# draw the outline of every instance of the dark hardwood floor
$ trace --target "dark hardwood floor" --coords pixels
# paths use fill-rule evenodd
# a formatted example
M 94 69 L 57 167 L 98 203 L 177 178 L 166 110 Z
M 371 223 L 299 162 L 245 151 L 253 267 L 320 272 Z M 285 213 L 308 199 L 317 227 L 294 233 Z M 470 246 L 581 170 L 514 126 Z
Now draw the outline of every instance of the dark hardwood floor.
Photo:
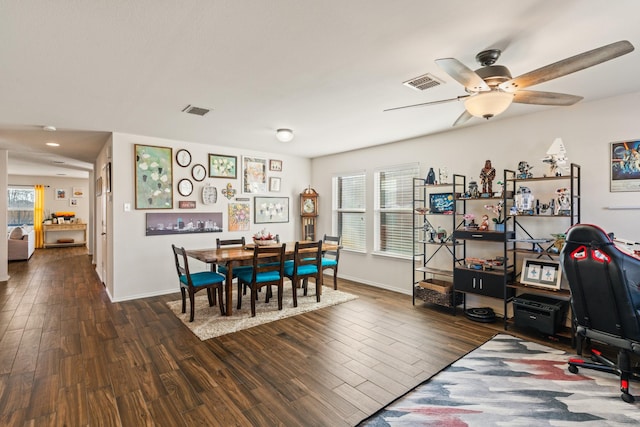
M 91 265 L 90 258 L 82 248 L 38 249 L 30 261 L 9 263 L 10 281 L 0 284 L 0 425 L 17 426 L 139 426 L 144 425 L 353 426 L 502 330 L 502 325 L 471 322 L 461 315 L 452 316 L 449 310 L 418 304 L 414 307 L 409 296 L 341 280 L 338 288 L 358 295 L 359 299 L 202 342 L 170 312 L 165 302 L 179 299 L 177 285 L 175 294 L 111 304 Z M 566 350 L 566 344 L 544 342 Z

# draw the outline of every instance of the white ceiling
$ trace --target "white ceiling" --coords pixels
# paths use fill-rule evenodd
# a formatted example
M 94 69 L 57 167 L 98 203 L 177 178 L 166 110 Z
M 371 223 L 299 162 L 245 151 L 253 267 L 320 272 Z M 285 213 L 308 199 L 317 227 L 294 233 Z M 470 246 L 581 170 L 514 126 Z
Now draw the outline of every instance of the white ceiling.
M 626 39 L 640 49 L 639 3 L 635 0 L 519 0 L 494 0 L 489 3 L 466 0 L 427 1 L 423 0 L 283 0 L 95 1 L 7 0 L 0 2 L 0 149 L 9 149 L 9 174 L 33 174 L 32 164 L 38 163 L 37 174 L 47 174 L 50 166 L 66 168 L 72 174 L 88 168 L 111 131 L 311 157 L 321 156 L 449 130 L 464 107 L 459 102 L 388 112 L 383 109 L 465 95 L 464 89 L 433 62 L 436 58 L 455 57 L 472 69 L 480 68 L 474 59 L 477 52 L 493 46 L 504 50 L 498 64 L 508 66 L 514 76 L 603 45 Z M 640 56 L 637 51 L 613 60 L 529 89 L 584 95 L 584 102 L 640 90 Z M 401 82 L 428 72 L 446 83 L 421 93 L 403 86 Z M 513 104 L 505 114 L 490 120 L 537 112 L 548 107 Z M 282 144 L 275 139 L 276 128 L 293 128 L 295 140 Z M 202 118 L 180 112 L 189 104 L 213 110 Z M 42 132 L 42 125 L 56 125 L 58 132 Z M 53 138 L 62 145 L 54 149 L 43 144 Z M 483 120 L 473 119 L 463 126 L 481 125 Z

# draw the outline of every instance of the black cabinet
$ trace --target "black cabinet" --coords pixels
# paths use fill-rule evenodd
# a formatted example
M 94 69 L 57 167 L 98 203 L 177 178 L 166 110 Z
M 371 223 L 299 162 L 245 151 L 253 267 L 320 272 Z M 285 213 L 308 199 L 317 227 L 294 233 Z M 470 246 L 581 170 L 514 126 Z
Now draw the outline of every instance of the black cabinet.
M 456 291 L 476 294 L 496 298 L 511 298 L 514 294 L 514 289 L 505 287 L 505 279 L 503 271 L 493 272 L 474 270 L 463 268 L 456 268 L 454 271 L 454 281 Z M 512 280 L 512 273 L 507 273 L 508 277 L 508 281 Z

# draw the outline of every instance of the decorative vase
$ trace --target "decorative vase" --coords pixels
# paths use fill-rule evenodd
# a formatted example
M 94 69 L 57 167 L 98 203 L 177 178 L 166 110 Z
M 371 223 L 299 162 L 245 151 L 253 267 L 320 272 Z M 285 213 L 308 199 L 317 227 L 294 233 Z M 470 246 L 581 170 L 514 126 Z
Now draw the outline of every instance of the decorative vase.
M 505 224 L 503 223 L 495 223 L 495 231 L 500 232 L 505 232 Z

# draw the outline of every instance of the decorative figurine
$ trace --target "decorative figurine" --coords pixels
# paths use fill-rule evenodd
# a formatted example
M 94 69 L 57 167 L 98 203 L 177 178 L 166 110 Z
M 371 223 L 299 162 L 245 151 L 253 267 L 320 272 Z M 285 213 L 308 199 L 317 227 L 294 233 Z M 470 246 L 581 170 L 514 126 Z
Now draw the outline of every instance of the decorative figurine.
M 491 160 L 486 160 L 484 168 L 480 171 L 480 178 L 482 185 L 482 193 L 491 196 L 493 192 L 492 189 L 492 183 L 496 175 L 496 170 L 492 167 Z
M 555 215 L 570 215 L 571 209 L 571 199 L 570 190 L 567 188 L 558 188 L 556 191 L 557 196 L 556 201 L 555 211 Z
M 561 138 L 556 138 L 550 147 L 547 152 L 547 157 L 543 158 L 542 161 L 549 164 L 549 176 L 562 176 L 562 169 L 566 169 L 566 165 L 567 161 L 566 152 L 563 142 Z
M 438 182 L 441 184 L 445 184 L 448 183 L 448 169 L 445 167 L 441 168 L 439 168 L 439 178 Z
M 476 181 L 470 181 L 468 187 L 468 191 L 470 199 L 471 198 L 478 198 L 479 196 L 478 185 Z
M 519 172 L 517 176 L 517 179 L 528 179 L 533 177 L 532 173 L 529 171 L 534 168 L 532 167 L 534 166 L 530 166 L 528 162 L 524 161 L 520 161 L 518 165 L 518 170 Z
M 445 243 L 447 237 L 447 233 L 445 229 L 440 226 L 438 226 L 437 232 L 437 236 L 440 241 L 440 243 Z
M 485 215 L 482 215 L 482 221 L 479 227 L 479 230 L 482 231 L 488 231 L 489 227 L 489 218 L 487 214 L 483 214 Z
M 515 197 L 515 205 L 517 208 L 519 214 L 530 215 L 534 215 L 535 200 L 533 195 L 528 187 L 522 186 L 518 188 L 517 193 Z
M 434 185 L 436 182 L 434 169 L 431 167 L 429 170 L 427 175 L 425 179 L 425 185 Z
M 429 243 L 435 243 L 436 231 L 430 224 L 425 224 L 425 239 L 427 234 L 428 234 L 429 238 Z

